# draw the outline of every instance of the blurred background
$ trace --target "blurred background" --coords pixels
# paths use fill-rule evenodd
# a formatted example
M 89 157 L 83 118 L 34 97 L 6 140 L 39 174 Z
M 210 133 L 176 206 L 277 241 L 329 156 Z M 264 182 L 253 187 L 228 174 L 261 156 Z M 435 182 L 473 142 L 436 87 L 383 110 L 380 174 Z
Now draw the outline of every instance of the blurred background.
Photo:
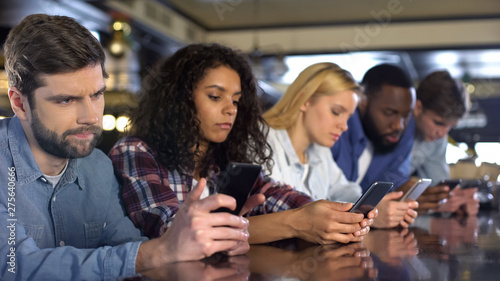
M 98 147 L 107 152 L 117 139 L 127 121 L 127 110 L 135 104 L 134 97 L 141 88 L 141 77 L 150 70 L 155 62 L 189 43 L 206 42 L 217 42 L 239 49 L 248 54 L 255 74 L 259 81 L 261 98 L 265 107 L 270 107 L 276 101 L 301 70 L 311 64 L 322 61 L 333 62 L 350 71 L 357 80 L 361 79 L 365 71 L 379 63 L 392 63 L 401 66 L 410 74 L 416 85 L 428 74 L 438 69 L 447 69 L 454 78 L 462 80 L 466 84 L 472 100 L 472 111 L 451 131 L 447 159 L 452 166 L 452 175 L 469 173 L 471 178 L 486 177 L 493 180 L 498 179 L 500 159 L 500 47 L 500 2 L 496 0 L 356 0 L 158 0 L 86 0 L 2 0 L 0 4 L 0 42 L 2 46 L 10 29 L 27 15 L 35 13 L 57 14 L 70 16 L 92 31 L 106 49 L 108 74 L 104 126 L 104 139 Z M 3 67 L 4 55 L 0 56 L 0 118 L 12 116 L 7 94 L 8 84 Z

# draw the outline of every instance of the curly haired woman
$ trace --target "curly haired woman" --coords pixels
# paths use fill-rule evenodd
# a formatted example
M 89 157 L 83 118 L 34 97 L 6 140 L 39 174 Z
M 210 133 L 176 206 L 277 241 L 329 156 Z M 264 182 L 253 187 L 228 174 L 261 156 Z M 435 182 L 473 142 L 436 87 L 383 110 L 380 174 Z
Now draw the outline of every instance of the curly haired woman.
M 120 140 L 110 152 L 116 173 L 123 183 L 122 197 L 126 208 L 134 223 L 150 237 L 161 236 L 166 232 L 178 209 L 190 191 L 196 186 L 205 188 L 200 198 L 212 196 L 219 173 L 230 162 L 258 163 L 272 169 L 270 146 L 266 141 L 267 131 L 263 130 L 265 121 L 261 118 L 255 80 L 244 56 L 229 48 L 215 44 L 208 45 L 198 44 L 186 46 L 156 66 L 156 70 L 144 79 L 142 97 L 138 106 L 132 114 L 130 136 Z M 324 200 L 316 201 L 287 185 L 276 183 L 262 174 L 254 186 L 243 214 L 256 205 L 248 214 L 250 243 L 262 243 L 295 237 L 318 243 L 348 242 L 362 240 L 378 211 L 370 213 L 369 218 L 347 212 L 353 204 L 329 202 Z M 225 221 L 220 221 L 219 226 L 226 226 Z M 206 213 L 207 221 L 213 213 Z M 191 223 L 204 224 L 204 220 Z

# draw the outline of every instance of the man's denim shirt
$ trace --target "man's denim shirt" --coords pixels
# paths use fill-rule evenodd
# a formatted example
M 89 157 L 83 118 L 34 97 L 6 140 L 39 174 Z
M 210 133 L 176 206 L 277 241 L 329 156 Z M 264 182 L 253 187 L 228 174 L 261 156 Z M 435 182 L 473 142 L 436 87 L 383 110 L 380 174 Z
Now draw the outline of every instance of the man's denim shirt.
M 92 154 L 84 158 L 70 160 L 64 174 L 55 188 L 44 177 L 32 153 L 19 119 L 15 118 L 0 120 L 0 223 L 0 258 L 1 280 L 108 280 L 135 274 L 135 261 L 140 243 L 145 240 L 124 213 L 119 196 L 119 185 L 114 175 L 111 161 L 102 151 L 95 149 Z
M 393 191 L 409 180 L 410 174 L 410 156 L 413 144 L 415 128 L 414 119 L 411 118 L 403 133 L 396 147 L 393 151 L 385 153 L 374 153 L 368 168 L 363 178 L 360 183 L 364 193 L 374 181 L 386 181 L 394 183 Z M 369 139 L 365 134 L 359 114 L 359 110 L 356 110 L 355 114 L 348 119 L 348 130 L 344 132 L 331 149 L 334 160 L 342 170 L 349 181 L 357 181 L 358 177 L 359 159 L 365 149 Z

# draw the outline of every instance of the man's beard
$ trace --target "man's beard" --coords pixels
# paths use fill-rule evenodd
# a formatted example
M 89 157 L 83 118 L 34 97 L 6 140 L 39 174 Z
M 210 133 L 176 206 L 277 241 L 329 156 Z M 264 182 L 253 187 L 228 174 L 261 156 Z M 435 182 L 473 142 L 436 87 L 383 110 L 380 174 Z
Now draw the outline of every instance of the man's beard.
M 362 123 L 364 132 L 367 137 L 372 143 L 374 148 L 374 152 L 383 154 L 393 152 L 396 148 L 399 142 L 393 143 L 388 144 L 384 143 L 385 137 L 387 135 L 382 135 L 378 132 L 369 112 L 366 112 L 362 119 Z
M 31 127 L 33 132 L 34 137 L 40 147 L 47 153 L 59 158 L 67 159 L 74 158 L 82 158 L 90 155 L 98 142 L 101 138 L 102 134 L 102 128 L 95 126 L 88 126 L 67 130 L 60 137 L 56 132 L 52 131 L 45 127 L 38 117 L 35 111 L 33 110 Z M 94 138 L 89 143 L 87 147 L 81 151 L 75 146 L 70 143 L 66 138 L 69 135 L 82 133 L 85 132 L 93 132 Z M 83 145 L 89 141 L 87 140 L 77 140 L 77 145 Z

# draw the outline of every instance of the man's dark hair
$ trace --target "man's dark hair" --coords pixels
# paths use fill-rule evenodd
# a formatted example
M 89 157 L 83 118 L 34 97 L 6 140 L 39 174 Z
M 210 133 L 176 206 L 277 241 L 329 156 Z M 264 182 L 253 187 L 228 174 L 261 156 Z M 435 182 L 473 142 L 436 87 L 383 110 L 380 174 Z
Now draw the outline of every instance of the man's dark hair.
M 389 64 L 380 64 L 369 69 L 365 74 L 362 80 L 362 84 L 364 88 L 364 93 L 367 97 L 371 97 L 380 91 L 383 85 L 387 85 L 400 87 L 405 88 L 412 88 L 413 84 L 410 78 L 406 72 L 402 69 L 397 66 Z
M 256 82 L 246 58 L 239 53 L 229 48 L 216 44 L 193 44 L 183 48 L 167 59 L 156 64 L 155 68 L 143 79 L 141 97 L 138 107 L 131 112 L 131 128 L 129 135 L 137 136 L 148 144 L 155 152 L 161 164 L 169 170 L 177 170 L 182 173 L 188 172 L 194 168 L 194 158 L 199 155 L 199 151 L 191 151 L 200 144 L 200 121 L 197 116 L 194 100 L 193 93 L 197 85 L 205 76 L 208 70 L 222 66 L 226 66 L 237 72 L 240 78 L 242 94 L 238 104 L 237 116 L 233 127 L 225 141 L 221 143 L 210 143 L 205 155 L 203 156 L 200 176 L 206 177 L 211 168 L 224 170 L 229 161 L 264 164 L 270 166 L 271 150 L 266 140 L 268 129 L 262 129 L 265 122 L 261 116 L 261 111 L 256 89 Z
M 42 14 L 34 14 L 26 17 L 10 31 L 4 45 L 5 66 L 10 86 L 16 87 L 23 95 L 27 96 L 30 107 L 34 108 L 33 92 L 38 88 L 43 86 L 43 82 L 40 78 L 40 74 L 61 74 L 73 72 L 91 65 L 101 65 L 103 76 L 107 77 L 105 70 L 105 54 L 98 40 L 84 27 L 78 23 L 72 18 L 64 16 L 54 16 Z
M 446 120 L 454 120 L 462 118 L 469 108 L 468 93 L 462 83 L 452 78 L 449 72 L 445 70 L 442 71 L 437 71 L 430 74 L 421 81 L 416 92 L 417 99 L 421 101 L 424 110 L 431 110 Z

